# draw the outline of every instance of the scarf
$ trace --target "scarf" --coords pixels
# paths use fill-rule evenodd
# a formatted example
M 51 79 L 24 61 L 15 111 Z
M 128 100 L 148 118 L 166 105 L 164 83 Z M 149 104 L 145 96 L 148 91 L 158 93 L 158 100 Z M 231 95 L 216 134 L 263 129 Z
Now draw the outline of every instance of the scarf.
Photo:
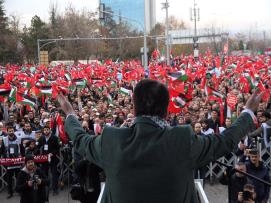
M 151 120 L 155 123 L 162 129 L 163 129 L 169 126 L 168 122 L 165 120 L 157 116 L 154 116 L 144 115 L 141 117 L 147 118 Z

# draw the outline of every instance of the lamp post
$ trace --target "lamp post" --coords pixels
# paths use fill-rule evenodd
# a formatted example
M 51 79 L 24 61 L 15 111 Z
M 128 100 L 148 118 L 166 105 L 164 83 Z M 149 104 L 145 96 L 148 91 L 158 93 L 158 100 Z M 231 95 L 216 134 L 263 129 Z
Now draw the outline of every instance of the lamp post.
M 194 21 L 194 33 L 193 42 L 194 54 L 194 58 L 197 58 L 199 54 L 198 44 L 197 29 L 197 21 L 199 21 L 200 20 L 199 15 L 199 8 L 196 8 L 197 4 L 196 4 L 195 0 L 194 0 L 194 4 L 193 11 L 191 8 L 191 21 Z
M 144 70 L 147 71 L 148 71 L 148 65 L 147 50 L 147 40 L 146 25 L 146 3 L 144 3 Z
M 170 65 L 170 51 L 169 46 L 170 42 L 169 37 L 169 28 L 168 15 L 168 11 L 169 5 L 168 0 L 165 1 L 167 2 L 163 3 L 162 4 L 163 7 L 161 8 L 166 10 L 166 26 L 165 30 L 166 40 L 165 39 L 166 45 L 166 59 L 167 65 Z

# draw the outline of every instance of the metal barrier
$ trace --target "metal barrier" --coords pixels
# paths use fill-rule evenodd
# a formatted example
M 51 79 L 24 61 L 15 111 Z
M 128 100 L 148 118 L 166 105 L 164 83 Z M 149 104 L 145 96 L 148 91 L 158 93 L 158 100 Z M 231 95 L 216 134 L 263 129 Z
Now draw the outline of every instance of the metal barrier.
M 197 179 L 195 180 L 194 180 L 196 191 L 197 189 L 197 193 L 201 203 L 209 203 L 209 201 L 203 188 L 203 180 Z
M 60 152 L 58 157 L 59 161 L 57 168 L 60 175 L 59 177 L 59 181 L 65 184 L 70 184 L 70 178 L 73 174 L 74 169 L 72 157 L 72 148 L 65 146 L 60 149 Z M 211 183 L 215 180 L 221 177 L 221 176 L 225 169 L 223 166 L 221 166 L 214 162 L 212 162 L 207 166 L 208 170 L 205 175 L 205 178 L 210 180 Z M 263 141 L 261 139 L 257 140 L 257 146 L 265 166 L 269 169 L 271 169 L 271 152 L 270 148 L 265 148 Z M 0 166 L 0 192 L 4 190 L 7 185 L 6 178 L 5 180 L 5 175 L 7 171 L 5 167 L 4 166 Z M 230 155 L 220 158 L 218 160 L 224 163 L 229 165 L 233 165 L 237 162 L 237 158 L 235 154 L 231 153 Z

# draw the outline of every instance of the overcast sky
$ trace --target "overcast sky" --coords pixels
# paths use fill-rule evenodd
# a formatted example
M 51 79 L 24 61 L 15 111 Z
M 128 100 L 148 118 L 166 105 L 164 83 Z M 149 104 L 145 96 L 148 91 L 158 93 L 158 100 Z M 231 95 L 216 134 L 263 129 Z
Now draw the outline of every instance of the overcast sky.
M 271 0 L 222 0 L 195 0 L 200 10 L 200 20 L 198 23 L 198 27 L 209 27 L 213 25 L 217 27 L 222 27 L 227 30 L 241 31 L 256 30 L 262 31 L 265 30 L 271 30 Z M 49 7 L 51 3 L 57 3 L 57 8 L 60 13 L 64 12 L 66 7 L 71 4 L 79 10 L 84 8 L 92 11 L 96 11 L 98 6 L 98 0 L 5 0 L 4 4 L 7 16 L 14 14 L 20 17 L 22 26 L 24 23 L 29 27 L 31 18 L 35 15 L 39 15 L 43 21 L 48 21 L 49 11 Z M 192 28 L 193 24 L 190 20 L 190 9 L 193 5 L 193 0 L 168 0 L 170 6 L 169 9 L 169 15 L 173 15 L 185 21 L 186 25 Z M 165 17 L 165 10 L 161 9 L 161 3 L 166 1 L 164 0 L 156 0 L 156 7 L 157 21 L 164 21 Z

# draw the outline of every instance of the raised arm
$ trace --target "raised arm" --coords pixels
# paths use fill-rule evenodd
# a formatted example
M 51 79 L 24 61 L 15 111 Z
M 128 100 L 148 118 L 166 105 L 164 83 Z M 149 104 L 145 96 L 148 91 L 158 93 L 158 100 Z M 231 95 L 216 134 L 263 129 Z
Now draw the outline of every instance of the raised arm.
M 212 135 L 201 137 L 196 136 L 192 136 L 191 149 L 191 153 L 190 153 L 193 164 L 193 167 L 198 167 L 203 165 L 218 158 L 227 154 L 234 150 L 241 138 L 245 136 L 255 126 L 256 118 L 253 112 L 257 110 L 260 101 L 263 94 L 258 91 L 260 90 L 256 90 L 247 101 L 245 110 L 243 110 L 241 114 L 236 121 L 219 136 Z
M 65 130 L 69 136 L 72 141 L 73 141 L 75 150 L 82 156 L 86 156 L 89 160 L 98 165 L 101 166 L 101 144 L 102 136 L 92 136 L 87 133 L 86 132 L 81 125 L 77 118 L 73 108 L 71 104 L 68 100 L 63 94 L 59 94 L 58 97 L 58 101 L 62 109 L 66 115 L 65 128 Z

